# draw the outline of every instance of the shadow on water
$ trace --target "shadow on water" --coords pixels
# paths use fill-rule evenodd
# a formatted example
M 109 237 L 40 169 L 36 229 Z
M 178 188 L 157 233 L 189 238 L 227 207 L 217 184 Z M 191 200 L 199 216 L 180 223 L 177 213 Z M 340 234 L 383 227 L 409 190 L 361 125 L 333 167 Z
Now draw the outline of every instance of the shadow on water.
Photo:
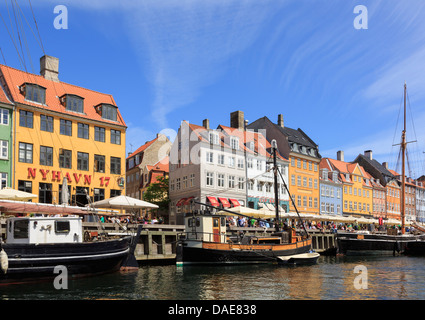
M 425 299 L 425 279 L 424 258 L 402 257 L 347 257 L 343 256 L 329 257 L 321 256 L 316 265 L 296 266 L 262 265 L 202 266 L 179 267 L 168 265 L 141 266 L 136 272 L 121 272 L 88 278 L 69 280 L 68 289 L 56 290 L 51 282 L 6 286 L 0 287 L 0 299 L 46 300 L 50 299 L 71 300 L 96 300 L 100 299 L 125 300 L 279 300 L 283 299 L 294 300 L 309 299 L 313 300 L 370 299 Z M 367 287 L 358 288 L 359 276 Z M 362 267 L 361 272 L 354 271 L 358 266 Z

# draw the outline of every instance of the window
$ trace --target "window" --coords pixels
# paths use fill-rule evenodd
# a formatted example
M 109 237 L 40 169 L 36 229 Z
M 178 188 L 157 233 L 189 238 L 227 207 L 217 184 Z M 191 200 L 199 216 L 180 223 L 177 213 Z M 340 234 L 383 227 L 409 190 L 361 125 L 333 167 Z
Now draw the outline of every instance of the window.
M 211 144 L 213 144 L 217 145 L 219 142 L 219 137 L 217 133 L 210 132 L 209 135 L 209 140 Z
M 19 142 L 19 162 L 29 163 L 33 163 L 33 145 L 31 144 Z
M 295 179 L 295 175 L 291 175 L 291 184 L 294 185 L 296 184 Z
M 95 127 L 95 141 L 105 142 L 105 128 L 99 127 Z
M 219 154 L 218 157 L 218 164 L 223 165 L 224 165 L 225 159 L 224 161 L 224 156 L 223 154 Z
M 224 187 L 224 174 L 218 174 L 217 179 L 218 187 Z
M 23 127 L 32 128 L 33 128 L 33 113 L 29 111 L 21 110 L 20 111 L 20 116 L 19 125 Z
M 72 165 L 72 150 L 60 149 L 59 160 L 59 166 L 62 168 L 66 168 L 71 169 Z
M 83 170 L 88 171 L 89 165 L 89 154 L 87 153 L 81 152 L 77 152 L 77 169 L 79 170 Z
M 257 170 L 261 171 L 262 169 L 262 161 L 261 160 L 257 160 Z
M 60 233 L 68 233 L 70 230 L 70 222 L 68 221 L 62 221 L 56 220 L 55 223 L 55 232 Z
M 43 104 L 45 104 L 45 93 L 46 89 L 43 87 L 34 84 L 30 84 L 26 83 L 24 88 L 25 92 L 25 99 L 30 101 L 37 102 Z
M 13 234 L 15 239 L 26 239 L 28 238 L 29 220 L 27 219 L 18 219 L 20 220 L 15 220 L 13 224 Z
M 240 159 L 240 157 L 237 162 L 238 162 L 237 166 L 239 169 L 243 169 L 244 167 L 244 159 Z
M 291 166 L 294 167 L 295 165 L 295 159 L 293 158 L 291 158 Z
M 0 124 L 7 125 L 9 124 L 9 111 L 8 109 L 0 108 Z
M 193 187 L 194 185 L 195 174 L 193 172 L 190 176 L 190 187 Z
M 263 184 L 259 181 L 257 181 L 257 191 L 262 192 L 263 190 Z
M 52 184 L 50 183 L 39 183 L 39 202 L 42 203 L 52 203 L 52 198 L 53 200 L 52 193 Z
M 106 199 L 105 198 L 105 189 L 101 188 L 94 188 L 93 193 L 94 191 L 94 201 L 98 201 Z
M 32 193 L 32 182 L 30 181 L 18 180 L 18 190 L 26 192 Z
M 113 121 L 117 121 L 117 107 L 112 105 L 104 104 L 102 104 L 100 109 L 101 111 L 101 115 L 103 119 L 111 120 Z
M 72 122 L 69 120 L 60 119 L 60 134 L 63 135 L 72 136 Z
M 206 185 L 208 186 L 212 186 L 214 185 L 213 174 L 212 172 L 207 172 L 206 175 Z
M 228 183 L 228 187 L 231 188 L 235 188 L 235 176 L 229 176 Z
M 238 189 L 243 190 L 244 190 L 244 178 L 240 177 L 238 179 Z
M 183 184 L 183 188 L 187 188 L 188 184 L 187 181 L 187 179 L 188 181 L 187 176 L 184 176 L 182 180 Z
M 248 158 L 247 161 L 247 167 L 249 168 L 253 168 L 253 164 L 252 161 L 253 159 L 252 158 Z
M 3 172 L 1 173 L 0 174 L 0 189 L 2 189 L 6 187 L 7 187 L 8 175 L 8 174 Z
M 115 157 L 111 157 L 110 169 L 110 173 L 113 174 L 121 174 L 121 158 Z
M 176 181 L 176 190 L 180 190 L 181 186 L 180 178 L 177 178 Z
M 85 139 L 89 139 L 89 126 L 88 124 L 78 123 L 78 137 L 81 138 Z
M 40 146 L 40 165 L 53 166 L 53 149 L 52 147 Z
M 84 99 L 78 96 L 72 95 L 67 94 L 65 98 L 66 104 L 65 102 L 66 110 L 77 112 L 80 113 L 84 113 Z
M 44 115 L 40 115 L 40 130 L 49 132 L 53 132 L 53 117 Z
M 239 139 L 234 137 L 231 137 L 231 141 L 230 139 L 231 144 L 231 148 L 235 150 L 238 150 L 239 148 Z
M 229 167 L 234 167 L 235 165 L 235 158 L 233 157 L 229 157 Z
M 121 143 L 121 132 L 119 130 L 115 130 L 111 129 L 111 143 L 114 144 L 120 145 Z
M 8 159 L 8 141 L 6 140 L 0 140 L 0 159 Z
M 94 168 L 95 172 L 98 172 L 105 173 L 105 156 L 101 155 L 94 155 Z
M 209 163 L 213 163 L 213 153 L 211 152 L 206 152 L 206 162 Z

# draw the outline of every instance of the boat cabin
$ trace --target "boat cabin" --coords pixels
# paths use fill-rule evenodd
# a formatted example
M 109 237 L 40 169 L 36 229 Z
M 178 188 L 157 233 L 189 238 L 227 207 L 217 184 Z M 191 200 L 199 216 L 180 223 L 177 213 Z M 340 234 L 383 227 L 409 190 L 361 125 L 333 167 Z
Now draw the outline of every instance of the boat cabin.
M 6 220 L 6 243 L 25 244 L 67 243 L 75 243 L 82 242 L 82 218 L 78 216 L 71 217 L 14 217 Z
M 185 216 L 185 224 L 186 238 L 189 240 L 196 240 L 209 242 L 213 242 L 226 243 L 226 216 L 220 215 L 193 215 L 191 216 Z

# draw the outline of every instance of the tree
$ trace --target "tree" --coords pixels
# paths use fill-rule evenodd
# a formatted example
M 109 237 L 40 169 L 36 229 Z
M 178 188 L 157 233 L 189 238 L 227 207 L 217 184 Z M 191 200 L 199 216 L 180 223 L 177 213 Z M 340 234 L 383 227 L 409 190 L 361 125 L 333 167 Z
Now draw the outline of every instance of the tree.
M 170 202 L 169 197 L 169 177 L 157 177 L 157 182 L 150 184 L 147 189 L 144 193 L 143 200 L 157 205 L 159 205 L 158 212 L 168 212 L 169 202 Z

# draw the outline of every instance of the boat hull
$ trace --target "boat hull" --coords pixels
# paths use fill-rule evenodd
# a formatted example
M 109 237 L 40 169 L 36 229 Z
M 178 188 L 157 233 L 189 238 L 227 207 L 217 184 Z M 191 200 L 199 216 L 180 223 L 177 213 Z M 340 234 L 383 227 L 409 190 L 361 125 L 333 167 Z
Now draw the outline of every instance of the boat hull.
M 243 245 L 224 243 L 220 243 L 200 242 L 190 241 L 182 243 L 181 259 L 178 260 L 178 264 L 244 264 L 267 263 L 276 263 L 279 256 L 295 255 L 304 253 L 308 253 L 311 249 L 311 239 L 289 244 L 261 245 Z
M 2 249 L 7 253 L 8 267 L 5 273 L 0 270 L 0 284 L 17 283 L 21 282 L 36 281 L 44 279 L 50 279 L 58 276 L 58 272 L 55 273 L 55 267 L 60 266 L 65 267 L 69 278 L 79 277 L 117 271 L 123 262 L 128 256 L 130 249 L 131 237 L 122 237 L 124 238 L 110 240 L 78 243 L 48 244 L 2 244 Z
M 338 253 L 345 255 L 394 255 L 403 253 L 406 249 L 407 243 L 413 240 L 415 236 L 403 236 L 383 235 L 365 234 L 347 233 L 337 234 L 337 239 Z

